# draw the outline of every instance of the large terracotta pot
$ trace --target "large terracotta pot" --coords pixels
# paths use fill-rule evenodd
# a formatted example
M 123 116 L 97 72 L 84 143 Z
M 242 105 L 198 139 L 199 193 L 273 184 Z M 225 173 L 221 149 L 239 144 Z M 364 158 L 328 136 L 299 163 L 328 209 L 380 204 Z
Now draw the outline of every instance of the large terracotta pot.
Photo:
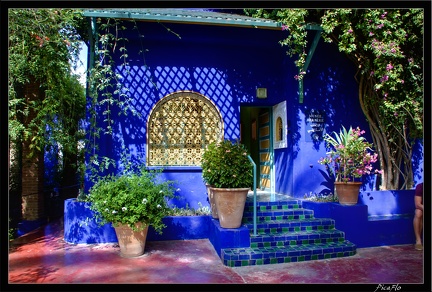
M 217 219 L 219 218 L 218 215 L 217 209 L 214 197 L 214 195 L 211 189 L 212 186 L 207 184 L 206 183 L 207 192 L 210 204 L 212 214 L 212 218 Z
M 129 226 L 121 223 L 118 227 L 114 227 L 117 237 L 120 248 L 120 255 L 123 257 L 136 257 L 140 256 L 144 254 L 145 246 L 148 230 L 148 225 L 142 229 L 142 223 L 138 223 L 136 225 L 139 229 L 139 231 L 133 231 Z
M 244 208 L 249 188 L 215 188 L 211 187 L 211 190 L 214 196 L 215 201 L 220 224 L 221 228 L 239 228 L 241 225 L 243 216 Z
M 353 205 L 357 204 L 359 195 L 360 188 L 362 184 L 361 182 L 335 182 L 335 188 L 338 199 L 340 204 L 343 205 Z

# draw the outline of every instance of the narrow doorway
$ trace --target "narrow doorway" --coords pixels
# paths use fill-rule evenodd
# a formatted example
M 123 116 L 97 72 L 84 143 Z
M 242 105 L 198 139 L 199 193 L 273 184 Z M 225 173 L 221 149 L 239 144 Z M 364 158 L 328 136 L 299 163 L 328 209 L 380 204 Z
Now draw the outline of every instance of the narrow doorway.
M 273 153 L 272 133 L 273 129 L 272 122 L 272 107 L 241 107 L 240 111 L 241 117 L 241 141 L 247 148 L 257 167 L 257 174 L 256 181 L 257 191 L 274 194 L 275 190 L 275 185 Z

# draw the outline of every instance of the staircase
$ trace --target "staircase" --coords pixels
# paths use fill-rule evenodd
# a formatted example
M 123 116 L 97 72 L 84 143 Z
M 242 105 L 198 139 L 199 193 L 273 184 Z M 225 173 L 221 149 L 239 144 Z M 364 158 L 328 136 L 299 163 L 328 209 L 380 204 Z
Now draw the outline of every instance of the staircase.
M 257 237 L 253 233 L 253 198 L 249 197 L 244 208 L 243 223 L 249 229 L 250 237 L 250 247 L 221 249 L 221 258 L 225 266 L 234 267 L 297 262 L 351 256 L 356 254 L 356 245 L 346 240 L 343 232 L 335 229 L 335 223 L 333 219 L 314 218 L 313 211 L 302 208 L 301 200 L 287 199 L 280 201 L 257 201 Z

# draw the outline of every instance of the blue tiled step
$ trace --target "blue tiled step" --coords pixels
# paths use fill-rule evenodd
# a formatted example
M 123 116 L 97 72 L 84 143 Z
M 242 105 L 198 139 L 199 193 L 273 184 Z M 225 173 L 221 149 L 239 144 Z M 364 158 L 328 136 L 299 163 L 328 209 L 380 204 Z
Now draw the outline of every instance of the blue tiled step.
M 302 205 L 300 200 L 291 200 L 287 201 L 267 202 L 257 202 L 257 212 L 274 211 L 282 210 L 297 209 L 302 208 Z M 253 212 L 253 202 L 246 202 L 245 205 L 245 212 Z
M 313 211 L 308 209 L 304 209 L 295 209 L 276 211 L 257 212 L 257 222 L 262 222 L 274 220 L 287 220 L 310 219 L 314 218 Z M 253 212 L 244 212 L 243 219 L 243 223 L 253 222 L 253 216 L 254 216 Z
M 313 210 L 303 208 L 301 200 L 288 198 L 282 201 L 271 201 L 266 198 L 256 202 L 257 208 L 257 236 L 253 235 L 253 214 L 254 209 L 252 200 L 249 196 L 245 206 L 242 222 L 249 230 L 250 238 L 250 247 L 229 248 L 221 249 L 221 258 L 224 264 L 231 267 L 296 262 L 350 256 L 356 254 L 356 245 L 346 240 L 344 232 L 335 229 L 335 220 L 326 218 L 314 218 Z
M 347 240 L 342 242 L 333 242 L 322 244 L 300 245 L 302 246 L 294 245 L 258 248 L 233 248 L 223 249 L 221 252 L 221 258 L 225 266 L 236 267 L 254 265 L 276 264 L 281 263 L 298 262 L 312 260 L 316 260 L 343 257 L 355 255 L 356 251 L 356 246 Z
M 312 219 L 294 220 L 273 220 L 262 222 L 257 222 L 257 234 L 274 234 L 284 232 L 304 231 L 319 230 L 327 230 L 334 229 L 335 223 L 333 219 L 317 218 Z M 253 230 L 253 223 L 247 223 L 246 226 L 249 230 Z
M 250 247 L 252 248 L 273 247 L 289 245 L 300 245 L 319 244 L 323 244 L 333 242 L 338 242 L 345 241 L 344 234 L 343 232 L 335 229 L 331 230 L 309 231 L 291 232 L 275 234 L 268 234 L 256 236 L 255 237 L 251 235 L 250 243 Z

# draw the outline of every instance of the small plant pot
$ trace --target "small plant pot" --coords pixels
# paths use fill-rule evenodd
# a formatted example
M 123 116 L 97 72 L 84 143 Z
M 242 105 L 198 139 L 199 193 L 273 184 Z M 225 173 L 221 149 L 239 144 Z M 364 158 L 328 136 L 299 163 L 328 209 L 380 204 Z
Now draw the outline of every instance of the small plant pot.
M 339 202 L 342 205 L 356 205 L 358 201 L 359 194 L 362 183 L 360 182 L 335 182 L 335 187 Z
M 137 223 L 137 227 L 139 228 L 139 231 L 135 231 L 126 224 L 121 224 L 115 228 L 115 230 L 120 248 L 120 255 L 127 258 L 140 256 L 144 254 L 147 234 L 148 230 L 148 225 L 141 230 L 142 226 L 142 223 Z

